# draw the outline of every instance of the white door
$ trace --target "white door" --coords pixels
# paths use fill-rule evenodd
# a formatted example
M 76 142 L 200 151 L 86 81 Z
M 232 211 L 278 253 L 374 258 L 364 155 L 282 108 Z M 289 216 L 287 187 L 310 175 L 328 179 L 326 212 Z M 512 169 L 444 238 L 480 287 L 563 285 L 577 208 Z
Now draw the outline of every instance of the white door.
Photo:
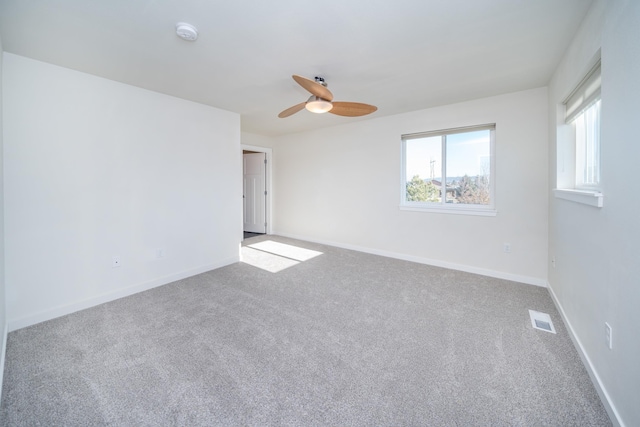
M 244 212 L 244 231 L 258 233 L 266 233 L 266 153 L 248 153 L 243 155 L 244 192 L 243 196 Z

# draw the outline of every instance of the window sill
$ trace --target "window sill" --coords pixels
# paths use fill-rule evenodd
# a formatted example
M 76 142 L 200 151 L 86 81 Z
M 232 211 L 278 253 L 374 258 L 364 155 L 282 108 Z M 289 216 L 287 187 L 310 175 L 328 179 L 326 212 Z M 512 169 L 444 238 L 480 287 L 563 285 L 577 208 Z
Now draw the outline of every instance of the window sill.
M 603 207 L 603 193 L 596 191 L 583 190 L 569 189 L 554 189 L 553 192 L 555 197 L 557 198 L 571 201 L 596 207 L 601 208 Z
M 497 210 L 490 208 L 482 208 L 460 207 L 455 208 L 443 206 L 432 207 L 424 206 L 418 206 L 400 205 L 398 209 L 405 211 L 425 212 L 447 214 L 469 215 L 478 216 L 497 216 Z

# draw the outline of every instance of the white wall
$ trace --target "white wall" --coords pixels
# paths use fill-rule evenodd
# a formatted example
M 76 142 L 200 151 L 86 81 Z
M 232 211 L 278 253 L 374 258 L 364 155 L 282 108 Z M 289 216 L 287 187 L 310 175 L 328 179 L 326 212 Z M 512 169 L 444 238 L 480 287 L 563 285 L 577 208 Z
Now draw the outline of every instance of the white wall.
M 14 329 L 226 264 L 238 261 L 241 221 L 241 173 L 240 124 L 239 115 L 10 54 L 4 54 L 4 110 L 6 281 L 9 327 Z M 121 256 L 122 267 L 112 268 L 112 255 Z M 158 248 L 164 249 L 165 258 L 155 259 Z
M 274 146 L 275 218 L 276 233 L 335 244 L 342 246 L 542 285 L 546 285 L 547 269 L 547 221 L 548 153 L 547 88 L 531 90 L 344 125 L 326 129 L 278 137 Z M 487 217 L 403 211 L 399 209 L 400 196 L 401 134 L 483 124 L 496 123 L 496 217 Z M 503 253 L 504 242 L 512 243 L 512 254 Z
M 5 274 L 4 251 L 4 173 L 3 150 L 3 108 L 2 110 L 3 63 L 2 42 L 0 38 L 0 332 L 3 336 L 0 336 L 0 398 L 1 398 L 5 356 L 5 352 L 7 333 L 6 311 Z
M 640 220 L 640 194 L 636 188 L 640 151 L 637 124 L 640 106 L 640 2 L 624 0 L 596 0 L 553 77 L 549 89 L 551 150 L 550 165 L 552 187 L 556 179 L 556 147 L 563 148 L 556 137 L 558 124 L 557 111 L 564 98 L 586 72 L 594 55 L 601 49 L 602 67 L 602 82 L 601 161 L 604 208 L 597 208 L 550 197 L 550 257 L 556 257 L 556 268 L 550 268 L 549 279 L 551 289 L 576 339 L 590 370 L 609 406 L 610 413 L 620 422 L 629 426 L 640 426 L 640 331 Z M 613 327 L 613 349 L 609 350 L 605 343 L 605 321 Z
M 243 145 L 255 146 L 267 148 L 272 148 L 274 144 L 274 139 L 271 137 L 252 133 L 246 132 L 241 132 L 241 141 Z

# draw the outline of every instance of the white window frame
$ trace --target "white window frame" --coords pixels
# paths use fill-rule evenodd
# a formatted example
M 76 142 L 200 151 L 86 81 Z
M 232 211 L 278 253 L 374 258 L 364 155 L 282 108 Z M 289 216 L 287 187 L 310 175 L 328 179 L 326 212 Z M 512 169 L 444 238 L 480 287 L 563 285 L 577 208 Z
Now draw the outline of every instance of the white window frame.
M 555 198 L 563 199 L 596 207 L 603 207 L 603 195 L 601 191 L 602 175 L 600 158 L 601 146 L 601 136 L 600 129 L 602 105 L 600 103 L 600 115 L 598 123 L 598 139 L 596 152 L 597 162 L 596 162 L 598 182 L 594 183 L 584 183 L 581 176 L 584 172 L 583 164 L 577 138 L 576 125 L 576 119 L 598 102 L 601 102 L 601 63 L 598 55 L 589 71 L 571 93 L 564 101 L 560 107 L 564 117 L 564 122 L 560 126 L 563 131 L 558 133 L 558 145 L 566 144 L 569 149 L 565 152 L 572 158 L 563 157 L 558 159 L 562 163 L 561 168 L 568 167 L 567 173 L 562 172 L 564 185 L 561 185 L 561 180 L 558 176 L 557 188 L 553 191 Z
M 417 133 L 407 134 L 401 136 L 401 168 L 400 191 L 400 210 L 410 211 L 440 213 L 487 216 L 497 216 L 495 200 L 495 184 L 496 180 L 495 167 L 495 141 L 496 123 L 491 124 L 486 124 Z M 490 130 L 490 179 L 489 183 L 490 199 L 490 204 L 485 205 L 475 204 L 461 204 L 445 203 L 446 195 L 443 194 L 440 202 L 418 202 L 406 200 L 406 187 L 407 183 L 406 172 L 406 144 L 407 140 L 472 132 L 482 130 Z M 443 181 L 446 182 L 446 138 L 442 138 L 442 167 Z

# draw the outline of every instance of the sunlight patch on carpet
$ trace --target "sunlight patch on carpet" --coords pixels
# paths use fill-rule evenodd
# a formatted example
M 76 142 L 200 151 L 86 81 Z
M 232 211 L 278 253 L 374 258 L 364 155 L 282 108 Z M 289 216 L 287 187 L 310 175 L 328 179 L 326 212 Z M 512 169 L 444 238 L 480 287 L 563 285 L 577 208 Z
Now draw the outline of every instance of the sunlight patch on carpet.
M 242 247 L 241 252 L 243 262 L 258 268 L 274 273 L 278 272 L 323 254 L 320 252 L 295 246 L 268 240 Z

